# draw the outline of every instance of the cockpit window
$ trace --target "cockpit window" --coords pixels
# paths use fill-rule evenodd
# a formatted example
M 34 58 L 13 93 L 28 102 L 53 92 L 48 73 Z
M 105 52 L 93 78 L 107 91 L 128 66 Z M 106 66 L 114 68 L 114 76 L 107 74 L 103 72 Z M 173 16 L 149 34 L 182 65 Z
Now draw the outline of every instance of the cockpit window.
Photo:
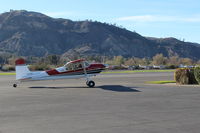
M 78 70 L 83 68 L 82 63 L 83 62 L 79 62 L 75 63 L 68 63 L 64 66 L 66 66 L 66 69 L 70 70 L 68 71 L 74 70 Z

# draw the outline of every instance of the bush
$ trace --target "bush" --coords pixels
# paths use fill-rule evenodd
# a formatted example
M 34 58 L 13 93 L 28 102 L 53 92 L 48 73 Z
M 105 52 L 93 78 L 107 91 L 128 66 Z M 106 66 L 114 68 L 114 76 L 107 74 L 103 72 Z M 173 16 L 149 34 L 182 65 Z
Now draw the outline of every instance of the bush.
M 195 77 L 194 72 L 194 68 L 190 68 L 189 71 L 189 84 L 198 84 L 198 83 Z
M 180 69 L 176 69 L 175 74 L 175 80 L 177 84 L 197 84 L 198 83 L 195 77 L 194 73 L 194 69 L 192 68 L 188 69 L 190 68 L 178 68 Z
M 194 74 L 196 81 L 197 79 L 198 84 L 200 84 L 200 67 L 196 67 L 194 70 Z
M 189 70 L 187 69 L 176 69 L 174 77 L 177 84 L 189 84 Z
M 2 71 L 14 71 L 15 70 L 15 66 L 11 65 L 5 65 L 3 66 L 2 67 Z

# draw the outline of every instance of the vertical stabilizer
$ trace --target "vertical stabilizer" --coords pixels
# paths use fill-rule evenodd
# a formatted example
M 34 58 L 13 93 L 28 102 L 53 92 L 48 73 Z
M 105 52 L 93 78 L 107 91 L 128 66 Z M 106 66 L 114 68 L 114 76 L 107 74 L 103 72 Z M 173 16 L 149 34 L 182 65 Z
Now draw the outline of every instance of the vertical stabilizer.
M 21 58 L 19 60 L 18 58 L 15 62 L 16 67 L 15 65 L 16 75 L 16 80 L 21 79 L 27 75 L 29 72 L 30 74 L 30 71 L 25 63 L 25 60 Z

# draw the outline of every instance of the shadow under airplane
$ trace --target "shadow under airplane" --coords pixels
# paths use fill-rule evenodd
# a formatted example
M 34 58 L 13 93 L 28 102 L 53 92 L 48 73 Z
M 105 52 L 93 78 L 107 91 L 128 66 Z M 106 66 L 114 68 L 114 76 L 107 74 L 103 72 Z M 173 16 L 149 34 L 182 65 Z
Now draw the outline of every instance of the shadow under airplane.
M 97 86 L 94 88 L 100 88 L 104 90 L 110 91 L 123 92 L 142 92 L 139 90 L 133 88 L 138 88 L 136 87 L 130 87 L 119 85 L 104 85 L 102 86 Z M 35 89 L 59 89 L 74 88 L 89 88 L 87 87 L 69 87 L 71 86 L 65 87 L 52 87 L 48 86 L 50 87 L 46 86 L 33 86 L 28 88 Z
M 104 90 L 112 91 L 121 92 L 142 92 L 138 90 L 133 88 L 138 88 L 136 87 L 130 87 L 119 85 L 104 85 L 102 86 L 97 86 L 100 88 Z

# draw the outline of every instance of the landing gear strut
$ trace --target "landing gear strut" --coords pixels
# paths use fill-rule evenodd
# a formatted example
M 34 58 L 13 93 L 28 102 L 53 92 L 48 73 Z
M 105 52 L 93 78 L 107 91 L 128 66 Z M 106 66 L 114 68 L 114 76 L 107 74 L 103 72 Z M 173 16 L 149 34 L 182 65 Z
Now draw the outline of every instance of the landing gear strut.
M 91 87 L 91 88 L 95 86 L 95 82 L 91 80 L 90 79 L 87 73 L 85 63 L 83 61 L 82 64 L 85 76 L 86 81 L 86 85 L 89 87 Z
M 95 86 L 95 82 L 91 80 L 86 82 L 87 86 L 92 88 L 93 87 Z

